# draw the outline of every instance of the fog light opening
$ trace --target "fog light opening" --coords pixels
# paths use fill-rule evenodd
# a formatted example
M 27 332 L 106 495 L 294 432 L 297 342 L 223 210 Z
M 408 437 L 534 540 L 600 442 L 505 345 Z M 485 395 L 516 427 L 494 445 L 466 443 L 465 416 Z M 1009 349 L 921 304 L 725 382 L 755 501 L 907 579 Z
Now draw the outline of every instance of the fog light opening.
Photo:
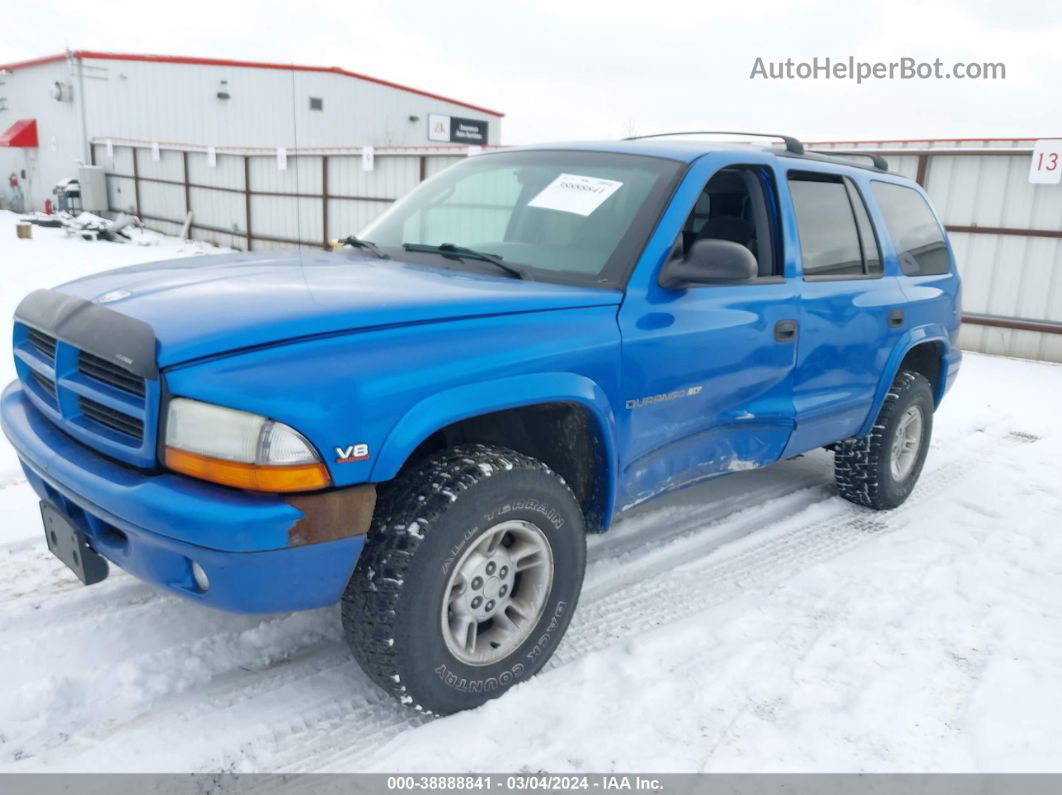
M 204 593 L 208 591 L 209 587 L 209 579 L 204 569 L 198 563 L 193 561 L 191 564 L 192 575 L 196 586 L 199 592 Z

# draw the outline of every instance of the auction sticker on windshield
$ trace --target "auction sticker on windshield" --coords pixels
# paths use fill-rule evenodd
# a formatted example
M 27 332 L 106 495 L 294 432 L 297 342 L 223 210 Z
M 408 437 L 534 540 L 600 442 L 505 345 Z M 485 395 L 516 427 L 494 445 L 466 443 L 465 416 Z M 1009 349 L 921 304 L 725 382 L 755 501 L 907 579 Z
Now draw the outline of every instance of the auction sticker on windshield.
M 591 214 L 624 184 L 619 181 L 562 173 L 528 203 L 529 207 L 541 208 L 587 216 Z

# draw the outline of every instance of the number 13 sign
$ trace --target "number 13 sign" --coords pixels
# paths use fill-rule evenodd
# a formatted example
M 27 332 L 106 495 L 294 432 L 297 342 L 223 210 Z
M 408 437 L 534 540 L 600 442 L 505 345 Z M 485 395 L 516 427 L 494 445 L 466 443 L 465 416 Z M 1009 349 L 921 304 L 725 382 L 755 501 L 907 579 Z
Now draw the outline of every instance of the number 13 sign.
M 1062 140 L 1037 140 L 1033 151 L 1029 174 L 1029 182 L 1036 184 L 1059 184 L 1062 179 Z

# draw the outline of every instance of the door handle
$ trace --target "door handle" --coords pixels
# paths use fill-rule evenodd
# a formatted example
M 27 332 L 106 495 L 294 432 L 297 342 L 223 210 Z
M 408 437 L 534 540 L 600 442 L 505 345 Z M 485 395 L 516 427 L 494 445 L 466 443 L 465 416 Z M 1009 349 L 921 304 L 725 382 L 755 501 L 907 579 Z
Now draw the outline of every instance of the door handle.
M 903 326 L 905 319 L 905 314 L 903 310 L 893 310 L 888 315 L 888 326 L 891 328 L 898 328 Z
M 781 320 L 775 323 L 774 332 L 774 338 L 776 342 L 791 342 L 795 340 L 798 326 L 797 321 L 793 320 Z

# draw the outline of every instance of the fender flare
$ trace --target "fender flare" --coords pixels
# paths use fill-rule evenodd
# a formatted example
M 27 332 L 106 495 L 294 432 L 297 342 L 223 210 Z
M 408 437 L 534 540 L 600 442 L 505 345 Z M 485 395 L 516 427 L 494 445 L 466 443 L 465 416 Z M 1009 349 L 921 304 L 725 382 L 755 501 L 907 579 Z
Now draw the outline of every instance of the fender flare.
M 615 501 L 617 462 L 614 436 L 615 418 L 611 403 L 599 385 L 585 376 L 567 372 L 547 372 L 511 376 L 449 388 L 422 400 L 409 409 L 399 420 L 387 436 L 375 461 L 370 477 L 371 482 L 385 481 L 394 477 L 414 450 L 433 433 L 455 422 L 498 411 L 547 403 L 575 403 L 587 408 L 597 427 L 593 428 L 603 447 L 603 457 L 607 470 L 604 474 L 603 529 L 610 523 Z
M 862 437 L 869 434 L 884 402 L 888 390 L 899 371 L 900 366 L 907 354 L 916 346 L 928 343 L 937 343 L 942 347 L 940 383 L 934 397 L 935 403 L 939 403 L 943 388 L 947 382 L 948 352 L 952 346 L 948 330 L 941 324 L 929 324 L 910 329 L 903 334 L 895 344 L 883 370 L 881 379 L 878 384 L 870 411 L 856 437 Z

